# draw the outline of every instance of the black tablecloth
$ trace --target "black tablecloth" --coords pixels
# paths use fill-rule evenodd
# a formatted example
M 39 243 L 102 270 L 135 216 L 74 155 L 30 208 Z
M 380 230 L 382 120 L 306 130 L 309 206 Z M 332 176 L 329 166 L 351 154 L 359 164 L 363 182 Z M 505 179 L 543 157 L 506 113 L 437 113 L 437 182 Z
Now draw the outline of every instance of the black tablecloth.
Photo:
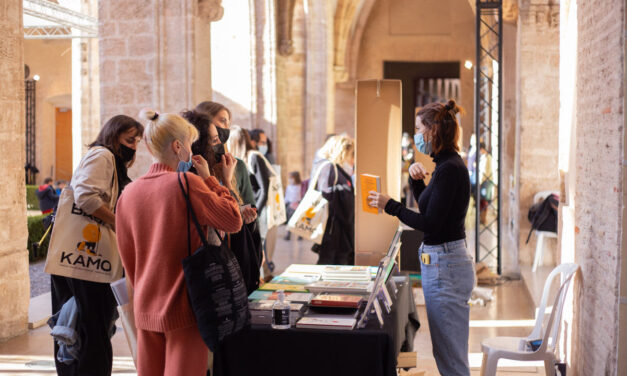
M 410 284 L 408 280 L 397 285 L 398 289 L 397 298 L 393 297 L 394 304 L 391 313 L 386 315 L 384 307 L 384 327 L 380 328 L 376 316 L 372 315 L 364 329 L 345 330 L 301 329 L 293 327 L 287 330 L 274 330 L 269 326 L 257 325 L 228 337 L 214 356 L 214 376 L 225 376 L 287 375 L 345 376 L 352 375 L 395 376 L 397 359 L 399 351 L 412 351 L 414 334 L 420 326 Z

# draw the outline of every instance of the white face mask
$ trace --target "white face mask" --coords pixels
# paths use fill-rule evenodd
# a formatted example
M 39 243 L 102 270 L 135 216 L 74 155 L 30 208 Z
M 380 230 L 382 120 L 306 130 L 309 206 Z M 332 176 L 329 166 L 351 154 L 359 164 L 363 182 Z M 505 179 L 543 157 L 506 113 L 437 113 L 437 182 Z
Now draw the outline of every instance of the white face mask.
M 345 161 L 342 165 L 342 167 L 349 175 L 353 175 L 354 171 L 353 170 L 354 168 L 355 167 L 346 162 Z

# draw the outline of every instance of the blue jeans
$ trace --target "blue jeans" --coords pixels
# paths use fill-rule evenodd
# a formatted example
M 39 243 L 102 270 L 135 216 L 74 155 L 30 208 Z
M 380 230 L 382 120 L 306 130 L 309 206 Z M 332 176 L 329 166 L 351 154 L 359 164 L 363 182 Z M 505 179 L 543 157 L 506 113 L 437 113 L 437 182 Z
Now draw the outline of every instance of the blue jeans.
M 457 375 L 469 376 L 468 351 L 469 327 L 469 308 L 468 301 L 475 283 L 475 272 L 472 258 L 467 251 L 464 239 L 437 245 L 422 245 L 419 249 L 419 256 L 421 264 L 422 283 L 434 355 L 440 374 L 444 376 Z M 422 254 L 428 254 L 430 258 L 429 265 L 423 262 Z

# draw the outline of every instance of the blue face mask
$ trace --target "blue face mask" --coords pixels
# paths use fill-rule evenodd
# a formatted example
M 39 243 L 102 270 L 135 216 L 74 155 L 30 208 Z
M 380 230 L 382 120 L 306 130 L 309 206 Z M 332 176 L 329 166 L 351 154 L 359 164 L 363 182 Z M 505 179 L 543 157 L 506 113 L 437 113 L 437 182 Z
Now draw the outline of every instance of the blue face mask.
M 268 151 L 268 147 L 267 144 L 263 144 L 265 145 L 260 145 L 258 146 L 258 150 L 261 154 L 266 155 Z
M 416 146 L 417 150 L 424 154 L 430 155 L 432 151 L 431 144 L 430 142 L 425 142 L 424 138 L 422 133 L 420 134 L 415 134 L 414 137 L 414 142 Z
M 177 168 L 177 172 L 186 172 L 190 170 L 193 165 L 192 160 L 192 153 L 190 152 L 188 161 L 180 161 Z

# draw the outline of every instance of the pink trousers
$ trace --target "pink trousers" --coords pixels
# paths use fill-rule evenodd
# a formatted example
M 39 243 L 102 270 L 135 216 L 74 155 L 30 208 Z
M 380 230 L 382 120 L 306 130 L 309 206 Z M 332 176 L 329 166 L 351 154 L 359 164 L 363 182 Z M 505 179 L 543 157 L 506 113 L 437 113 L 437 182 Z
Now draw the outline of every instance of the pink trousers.
M 197 375 L 206 375 L 209 351 L 201 337 L 196 325 L 163 333 L 149 331 L 138 329 L 137 340 L 137 370 L 139 376 Z

